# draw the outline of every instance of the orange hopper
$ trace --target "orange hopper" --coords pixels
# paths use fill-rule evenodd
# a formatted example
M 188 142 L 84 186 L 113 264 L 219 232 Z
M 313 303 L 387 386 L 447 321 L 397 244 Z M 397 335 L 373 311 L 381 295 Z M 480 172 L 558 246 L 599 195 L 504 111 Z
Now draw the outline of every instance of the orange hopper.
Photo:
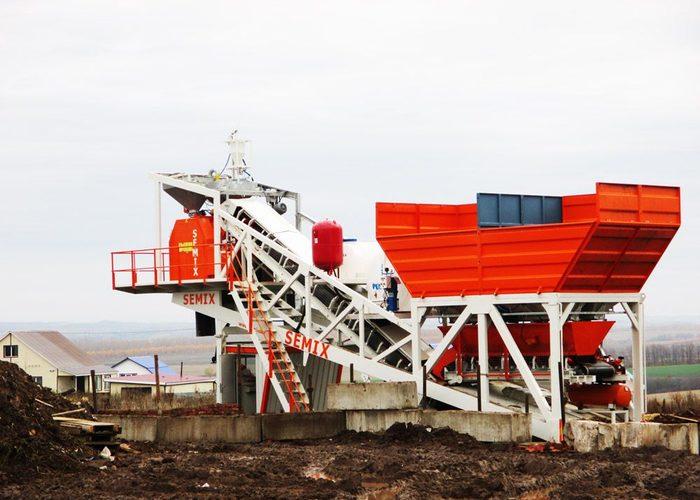
M 477 204 L 453 205 L 376 203 L 376 238 L 413 297 L 427 297 L 486 294 L 564 292 L 639 292 L 680 226 L 680 189 L 676 187 L 598 183 L 594 194 L 561 197 L 561 222 L 500 227 L 479 227 Z

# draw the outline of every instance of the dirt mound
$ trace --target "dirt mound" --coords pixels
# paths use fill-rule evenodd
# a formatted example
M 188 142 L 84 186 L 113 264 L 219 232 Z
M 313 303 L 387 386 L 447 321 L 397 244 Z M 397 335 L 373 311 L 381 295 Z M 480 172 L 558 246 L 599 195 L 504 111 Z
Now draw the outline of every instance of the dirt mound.
M 671 424 L 682 423 L 696 422 L 700 420 L 696 414 L 692 410 L 688 410 L 677 415 L 660 413 L 658 414 L 649 414 L 645 415 L 645 421 L 657 423 Z
M 0 361 L 0 473 L 18 471 L 26 472 L 44 469 L 65 470 L 75 468 L 78 464 L 77 460 L 85 451 L 80 443 L 73 437 L 62 431 L 54 421 L 51 414 L 76 408 L 71 402 L 34 383 L 30 376 L 14 364 Z

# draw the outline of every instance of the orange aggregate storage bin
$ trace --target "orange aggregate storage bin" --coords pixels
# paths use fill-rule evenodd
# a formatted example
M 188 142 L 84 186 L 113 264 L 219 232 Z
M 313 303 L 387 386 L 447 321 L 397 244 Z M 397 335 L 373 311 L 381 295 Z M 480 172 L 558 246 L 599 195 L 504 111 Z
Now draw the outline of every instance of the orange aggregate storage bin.
M 170 249 L 169 253 L 170 259 L 170 279 L 175 281 L 198 279 L 209 279 L 214 277 L 214 238 L 213 221 L 212 216 L 196 215 L 190 218 L 177 220 L 172 230 L 169 242 Z
M 593 356 L 614 324 L 614 321 L 579 321 L 575 322 L 566 322 L 563 326 L 563 351 L 565 356 Z M 541 323 L 512 323 L 507 325 L 510 332 L 521 353 L 526 356 L 550 356 L 549 323 Z M 476 357 L 478 354 L 477 325 L 465 325 L 452 345 L 458 346 L 463 355 Z M 489 356 L 500 356 L 508 351 L 494 325 L 490 325 L 488 332 L 488 342 Z M 449 330 L 450 326 L 440 326 L 439 328 L 443 334 Z
M 593 356 L 614 324 L 614 321 L 578 321 L 564 323 L 562 331 L 563 350 L 564 356 Z M 550 356 L 549 323 L 508 323 L 507 327 L 519 349 L 524 356 Z M 447 350 L 435 365 L 432 371 L 435 376 L 442 377 L 443 368 L 453 363 L 456 359 L 458 352 L 464 357 L 478 357 L 478 334 L 476 325 L 466 325 L 460 331 L 458 335 L 452 343 L 452 348 Z M 499 333 L 494 325 L 490 325 L 488 332 L 488 354 L 492 357 L 502 356 L 508 351 Z M 439 326 L 440 331 L 444 334 L 449 330 L 450 326 Z
M 378 241 L 413 297 L 467 295 L 500 293 L 575 292 L 635 292 L 639 291 L 680 226 L 680 189 L 675 187 L 643 186 L 597 183 L 595 194 L 562 197 L 562 223 L 486 228 L 477 227 L 477 205 L 440 205 L 376 203 L 376 235 Z

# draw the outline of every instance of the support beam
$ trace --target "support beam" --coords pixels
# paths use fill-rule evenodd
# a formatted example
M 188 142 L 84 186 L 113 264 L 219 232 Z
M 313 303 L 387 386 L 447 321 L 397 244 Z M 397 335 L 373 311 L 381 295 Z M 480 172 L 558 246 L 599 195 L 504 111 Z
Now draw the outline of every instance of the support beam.
M 223 379 L 223 373 L 222 366 L 223 362 L 222 357 L 225 352 L 226 336 L 224 332 L 225 324 L 222 320 L 215 319 L 216 358 L 216 391 L 215 395 L 217 404 L 221 404 L 223 401 L 223 385 L 225 382 Z
M 215 275 L 219 275 L 223 271 L 223 267 L 221 264 L 221 223 L 219 215 L 221 208 L 221 200 L 218 194 L 213 199 L 213 211 L 212 209 L 213 217 L 214 243 L 214 265 Z
M 576 303 L 572 302 L 567 304 L 563 311 L 561 315 L 560 324 L 563 325 L 567 320 L 576 304 Z
M 365 355 L 365 342 L 366 344 L 365 335 L 365 315 L 364 304 L 362 304 L 359 309 L 358 313 L 359 329 L 359 355 L 363 358 Z
M 509 353 L 535 401 L 540 411 L 547 421 L 551 422 L 553 418 L 550 407 L 544 397 L 543 393 L 512 336 L 496 307 L 492 305 L 489 315 L 500 335 Z
M 626 314 L 630 320 L 632 328 L 636 328 L 639 329 L 640 327 L 639 321 L 638 321 L 636 312 L 632 309 L 628 303 L 622 302 L 621 304 Z
M 287 292 L 298 278 L 302 275 L 302 271 L 297 271 L 292 277 L 291 279 L 287 281 L 283 287 L 274 295 L 264 307 L 264 311 L 269 311 L 271 307 L 275 305 L 280 298 Z
M 480 312 L 477 316 L 478 353 L 479 377 L 478 383 L 479 387 L 478 393 L 481 398 L 480 408 L 484 409 L 488 407 L 490 399 L 489 387 L 488 338 L 488 315 Z
M 625 308 L 626 312 L 629 309 L 628 315 L 632 324 L 632 357 L 633 379 L 633 398 L 632 402 L 633 406 L 632 417 L 632 421 L 641 421 L 643 416 L 646 411 L 646 367 L 645 344 L 643 302 L 628 304 Z
M 308 338 L 313 338 L 312 301 L 312 275 L 308 271 L 305 275 L 304 284 L 304 295 L 305 305 L 304 309 L 305 313 L 305 333 Z M 308 360 L 309 354 L 307 351 L 303 351 L 302 360 L 303 366 L 306 366 Z
M 410 336 L 411 340 L 411 348 L 412 376 L 416 383 L 419 403 L 420 403 L 424 395 L 422 393 L 422 379 L 421 356 L 420 344 L 421 330 L 421 323 L 423 308 L 420 308 L 412 302 L 411 309 L 411 315 L 413 326 Z
M 562 323 L 561 319 L 563 314 L 559 303 L 543 304 L 549 320 L 549 336 L 550 350 L 549 361 L 551 406 L 552 420 L 561 420 L 562 409 L 561 404 L 562 399 L 560 392 L 563 385 L 559 368 L 561 363 L 563 368 L 562 337 Z M 572 302 L 569 306 L 573 306 Z
M 318 337 L 316 337 L 319 341 L 323 340 L 344 320 L 355 307 L 353 303 L 351 303 L 339 314 L 336 317 L 323 331 Z M 311 331 L 308 336 L 313 338 Z
M 396 351 L 402 347 L 407 344 L 412 340 L 410 335 L 392 345 L 392 346 L 373 358 L 371 358 L 373 362 L 377 362 L 383 359 L 387 356 Z
M 435 348 L 426 361 L 426 372 L 429 373 L 437 362 L 452 343 L 461 330 L 471 314 L 469 305 L 462 310 L 462 311 L 445 335 Z
M 246 274 L 245 279 L 250 283 L 254 282 L 253 258 L 252 243 L 252 239 L 250 235 L 246 235 L 244 239 L 245 242 L 243 248 L 245 252 L 245 256 Z

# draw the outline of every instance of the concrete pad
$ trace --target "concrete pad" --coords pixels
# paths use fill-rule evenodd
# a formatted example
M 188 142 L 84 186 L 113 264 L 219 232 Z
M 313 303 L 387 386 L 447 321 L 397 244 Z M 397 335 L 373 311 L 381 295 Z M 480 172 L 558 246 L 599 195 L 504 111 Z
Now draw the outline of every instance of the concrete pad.
M 646 422 L 630 422 L 613 424 L 582 420 L 567 422 L 565 430 L 565 441 L 576 450 L 582 452 L 589 452 L 609 449 L 613 447 L 631 448 L 650 447 L 663 447 L 671 450 L 682 451 L 698 454 L 698 428 L 696 424 L 666 424 Z
M 462 434 L 468 434 L 478 440 L 485 442 L 525 442 L 531 440 L 530 423 L 530 415 L 516 414 L 477 412 L 471 412 L 459 410 L 451 410 L 443 411 L 415 409 L 417 410 L 346 410 L 346 425 L 349 430 L 354 430 L 358 432 L 382 432 L 396 423 L 409 423 L 434 428 L 448 428 Z
M 346 427 L 345 416 L 343 412 L 315 412 L 311 413 L 286 413 L 261 415 L 262 429 L 262 440 L 272 440 L 276 441 L 287 440 L 313 439 L 333 437 L 344 431 Z
M 327 389 L 326 404 L 328 410 L 378 410 L 409 409 L 418 407 L 418 399 L 415 382 L 376 382 L 374 383 L 363 383 L 329 384 Z

